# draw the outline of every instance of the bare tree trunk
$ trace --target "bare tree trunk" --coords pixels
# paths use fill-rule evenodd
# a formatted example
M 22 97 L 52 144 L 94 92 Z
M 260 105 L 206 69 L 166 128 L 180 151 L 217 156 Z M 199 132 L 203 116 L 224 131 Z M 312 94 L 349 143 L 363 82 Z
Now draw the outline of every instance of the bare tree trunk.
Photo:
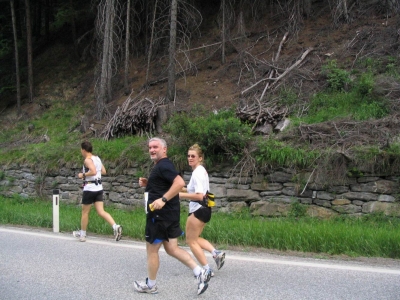
M 225 64 L 226 59 L 225 54 L 226 33 L 225 27 L 226 29 L 225 20 L 225 0 L 223 0 L 221 1 L 222 11 L 222 24 L 221 37 L 222 41 L 221 48 L 221 63 L 224 64 Z
M 33 90 L 33 70 L 32 49 L 32 32 L 31 23 L 30 4 L 30 0 L 25 0 L 26 25 L 27 37 L 27 50 L 28 72 L 28 83 L 29 93 L 28 91 L 29 102 L 32 103 L 34 95 Z
M 347 0 L 342 0 L 343 13 L 346 21 L 347 23 L 349 20 L 347 5 Z
M 237 32 L 238 36 L 243 37 L 246 35 L 245 21 L 244 18 L 243 10 L 240 10 L 238 18 L 238 28 Z
M 21 97 L 20 84 L 19 63 L 18 44 L 17 35 L 16 20 L 15 13 L 14 0 L 10 0 L 12 19 L 12 23 L 14 39 L 15 57 L 16 75 L 17 95 L 17 107 L 18 115 L 22 114 L 21 113 Z
M 40 38 L 41 34 L 42 20 L 42 1 L 40 0 L 38 1 L 36 1 L 36 6 L 34 2 L 34 27 L 33 25 L 34 31 L 34 35 L 36 38 Z
M 151 27 L 151 34 L 149 44 L 148 55 L 147 60 L 146 79 L 146 85 L 148 82 L 149 72 L 153 46 L 153 38 L 155 27 L 155 20 L 156 16 L 157 4 L 158 1 L 156 0 L 154 5 L 153 16 Z
M 49 41 L 50 35 L 50 0 L 46 0 L 45 5 L 45 33 L 46 41 Z
M 171 102 L 174 100 L 175 96 L 175 67 L 176 45 L 176 38 L 177 16 L 177 0 L 172 0 L 171 7 L 170 41 L 169 48 L 169 58 L 168 77 L 167 100 Z
M 130 51 L 129 51 L 130 31 L 130 9 L 131 1 L 129 0 L 127 2 L 127 9 L 126 28 L 125 48 L 125 57 L 124 76 L 124 84 L 125 94 L 129 94 L 128 80 L 129 72 L 129 57 Z
M 387 11 L 388 11 L 390 15 L 397 15 L 395 14 L 400 13 L 400 4 L 398 0 L 386 0 Z
M 95 87 L 96 107 L 96 118 L 99 120 L 104 117 L 108 117 L 109 113 L 107 109 L 106 103 L 112 100 L 112 80 L 114 75 L 118 73 L 118 67 L 123 56 L 123 43 L 121 39 L 123 35 L 122 31 L 125 24 L 122 20 L 121 14 L 123 14 L 121 5 L 122 1 L 116 0 L 101 0 L 98 5 L 96 21 L 96 28 L 98 60 L 96 70 L 96 83 Z
M 114 58 L 114 32 L 115 8 L 115 0 L 112 0 L 109 8 L 110 18 L 110 23 L 109 27 L 107 31 L 109 34 L 108 56 L 107 71 L 107 94 L 106 103 L 110 102 L 112 99 L 112 62 Z
M 70 17 L 71 26 L 72 36 L 74 47 L 75 56 L 78 58 L 79 57 L 78 53 L 77 42 L 76 30 L 75 15 L 75 10 L 73 4 L 73 0 L 69 0 L 70 10 L 71 8 L 72 13 Z
M 105 7 L 105 16 L 104 37 L 102 53 L 101 73 L 100 78 L 100 82 L 98 87 L 97 100 L 97 116 L 96 116 L 98 120 L 102 119 L 105 109 L 105 105 L 108 101 L 109 92 L 111 77 L 112 74 L 110 72 L 112 56 L 113 31 L 112 26 L 113 22 L 112 20 L 113 16 L 114 0 L 106 0 Z
M 311 0 L 303 0 L 303 6 L 302 11 L 306 18 L 310 17 L 311 13 Z
M 145 28 L 147 29 L 144 29 L 144 41 L 145 39 L 144 45 L 145 45 L 144 49 L 145 53 L 147 53 L 148 37 L 148 32 L 147 28 L 149 27 L 149 12 L 148 14 L 149 8 L 149 1 L 146 1 L 145 4 Z

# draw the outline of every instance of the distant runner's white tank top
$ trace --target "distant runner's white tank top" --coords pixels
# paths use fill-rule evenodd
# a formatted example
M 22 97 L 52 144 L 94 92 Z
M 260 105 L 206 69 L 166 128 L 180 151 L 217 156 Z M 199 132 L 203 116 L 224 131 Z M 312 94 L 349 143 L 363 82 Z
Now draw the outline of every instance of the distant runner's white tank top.
M 87 176 L 85 180 L 93 183 L 87 184 L 85 185 L 83 190 L 86 191 L 98 191 L 103 190 L 103 187 L 101 183 L 98 183 L 97 185 L 93 182 L 95 182 L 96 179 L 101 180 L 101 174 L 102 164 L 101 159 L 97 156 L 92 156 L 91 158 L 95 166 L 96 170 L 96 175 L 94 176 Z M 86 173 L 88 170 L 85 172 L 85 166 L 83 166 L 83 173 Z

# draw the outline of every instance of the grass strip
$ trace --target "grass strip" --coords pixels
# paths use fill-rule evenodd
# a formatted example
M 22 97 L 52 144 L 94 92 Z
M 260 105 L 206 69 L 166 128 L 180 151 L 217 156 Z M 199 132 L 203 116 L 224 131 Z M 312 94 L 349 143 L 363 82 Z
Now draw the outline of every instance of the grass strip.
M 340 255 L 372 257 L 400 258 L 400 233 L 398 229 L 400 222 L 399 218 L 390 218 L 379 214 L 363 218 L 347 217 L 339 217 L 327 220 L 322 220 L 314 218 L 273 218 L 253 217 L 248 213 L 236 214 L 214 213 L 211 222 L 205 227 L 202 236 L 221 249 L 227 249 L 231 246 L 250 247 L 256 247 L 286 251 L 294 251 L 318 253 L 324 253 L 332 255 Z M 27 199 L 16 196 L 11 198 L 0 197 L 0 224 L 25 225 L 35 227 L 52 228 L 52 201 L 36 199 Z M 145 214 L 143 207 L 129 210 L 117 209 L 111 206 L 105 206 L 106 211 L 110 213 L 116 221 L 124 226 L 124 236 L 140 241 L 144 240 Z M 60 232 L 70 232 L 80 228 L 81 206 L 68 204 L 60 202 Z M 102 218 L 98 216 L 93 208 L 90 215 L 88 234 L 112 235 L 112 229 Z M 181 220 L 182 229 L 185 228 L 187 217 L 187 209 L 182 207 Z M 184 245 L 184 237 L 180 239 L 180 243 Z

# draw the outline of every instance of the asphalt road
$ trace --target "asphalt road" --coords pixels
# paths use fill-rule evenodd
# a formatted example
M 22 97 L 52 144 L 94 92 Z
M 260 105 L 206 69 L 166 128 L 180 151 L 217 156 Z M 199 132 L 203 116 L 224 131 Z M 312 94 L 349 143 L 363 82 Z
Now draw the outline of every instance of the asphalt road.
M 114 299 L 202 299 L 314 299 L 400 299 L 400 264 L 384 260 L 380 263 L 355 262 L 283 256 L 261 253 L 227 251 L 225 266 L 216 273 L 205 293 L 197 297 L 193 272 L 162 251 L 158 283 L 159 293 L 155 295 L 141 294 L 136 293 L 133 288 L 133 281 L 146 278 L 146 255 L 144 243 L 123 239 L 119 242 L 115 242 L 111 235 L 106 237 L 88 237 L 87 242 L 81 243 L 69 233 L 55 233 L 42 230 L 0 226 L 0 299 Z M 210 265 L 214 266 L 211 256 L 208 256 Z

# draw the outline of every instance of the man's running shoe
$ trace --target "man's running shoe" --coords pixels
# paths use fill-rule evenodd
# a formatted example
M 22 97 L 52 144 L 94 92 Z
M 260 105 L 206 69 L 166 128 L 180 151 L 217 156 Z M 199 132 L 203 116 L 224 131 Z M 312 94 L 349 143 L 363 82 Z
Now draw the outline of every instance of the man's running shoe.
M 145 281 L 134 281 L 134 288 L 137 292 L 142 293 L 157 294 L 158 292 L 158 290 L 157 285 L 155 285 L 151 288 L 149 287 L 147 283 L 148 283 L 148 279 L 147 277 Z
M 213 257 L 217 266 L 217 268 L 218 270 L 222 268 L 224 264 L 225 260 L 225 253 L 221 251 L 216 251 L 216 256 Z
M 208 282 L 210 281 L 211 277 L 211 270 L 209 267 L 208 269 L 202 268 L 202 270 L 198 277 L 197 278 L 202 281 L 207 283 Z
M 116 229 L 114 231 L 114 236 L 116 241 L 119 241 L 121 239 L 122 235 L 122 226 L 120 225 L 116 225 Z
M 197 293 L 197 295 L 199 295 L 203 293 L 207 290 L 208 286 L 208 283 L 206 282 L 202 282 L 198 284 Z
M 211 273 L 210 269 L 206 269 L 202 268 L 201 273 L 196 277 L 195 277 L 198 284 L 197 294 L 199 295 L 206 291 L 208 287 L 208 283 L 211 278 Z
M 73 231 L 73 233 L 72 233 L 74 237 L 79 238 L 79 239 L 81 242 L 85 242 L 86 240 L 86 236 L 81 236 L 79 229 L 78 231 Z

